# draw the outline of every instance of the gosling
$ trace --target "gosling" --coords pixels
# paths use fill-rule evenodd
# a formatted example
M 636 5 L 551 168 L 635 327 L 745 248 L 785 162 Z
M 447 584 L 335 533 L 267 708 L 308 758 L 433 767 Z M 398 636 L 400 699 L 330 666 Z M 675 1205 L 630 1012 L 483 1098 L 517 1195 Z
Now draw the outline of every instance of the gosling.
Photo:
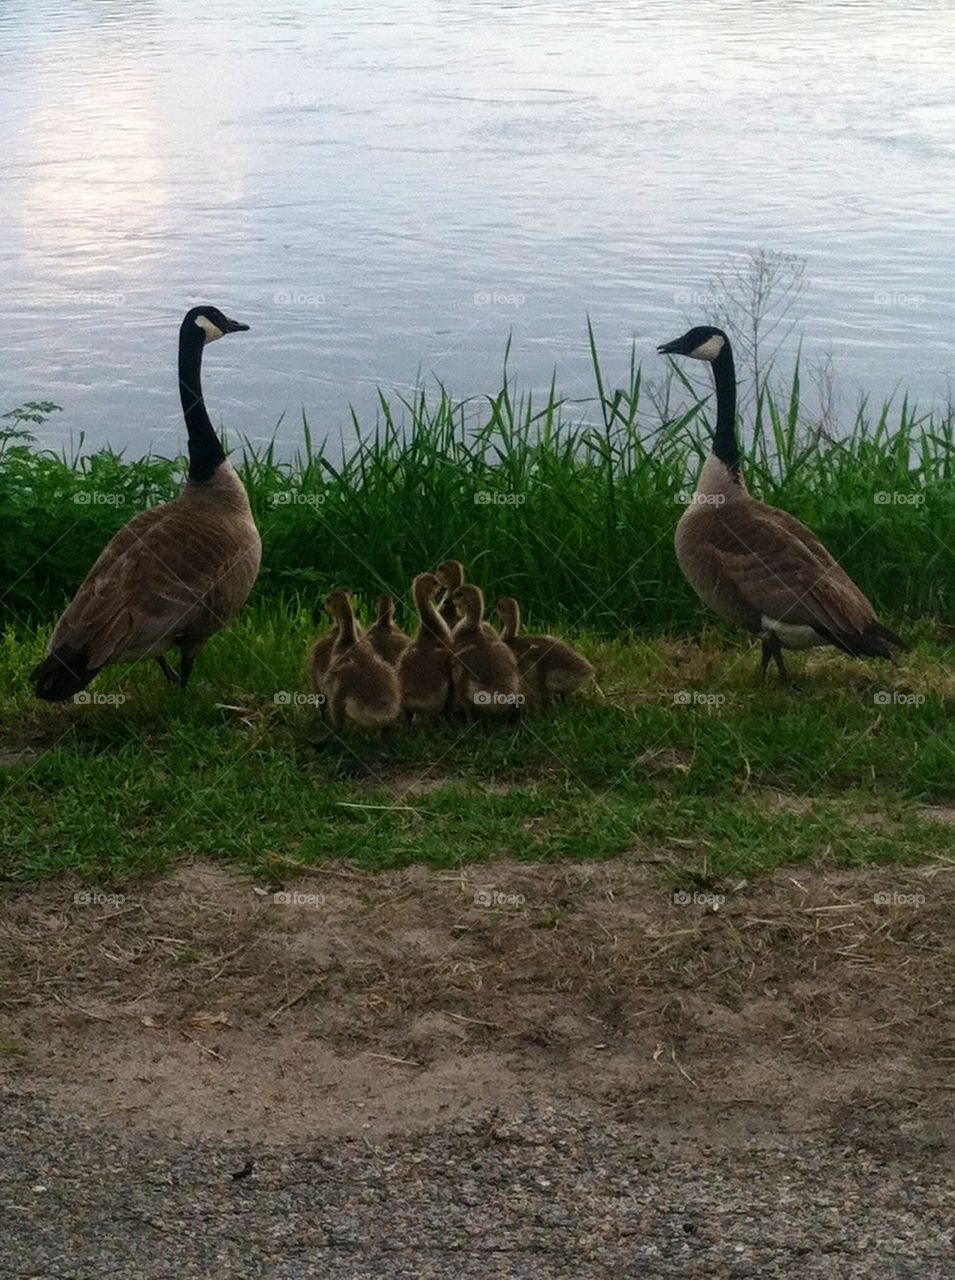
M 390 594 L 380 594 L 377 601 L 377 618 L 367 632 L 368 642 L 380 658 L 393 667 L 397 667 L 402 655 L 411 644 L 411 639 L 395 624 L 395 600 Z
M 594 678 L 595 671 L 591 663 L 567 643 L 550 634 L 520 634 L 520 607 L 516 599 L 507 596 L 497 602 L 497 611 L 502 623 L 501 639 L 515 656 L 521 676 L 541 706 L 545 706 L 555 700 L 564 701 L 568 695 L 580 689 Z
M 439 581 L 445 588 L 445 594 L 439 607 L 439 611 L 452 632 L 459 621 L 459 615 L 454 602 L 454 592 L 465 584 L 465 572 L 463 564 L 456 560 L 445 560 L 437 567 L 436 574 Z M 497 633 L 488 623 L 484 622 L 481 627 L 488 638 L 497 638 Z
M 484 598 L 480 588 L 472 584 L 466 584 L 454 590 L 453 599 L 460 620 L 452 633 L 453 649 L 452 673 L 455 704 L 459 710 L 484 716 L 519 716 L 521 703 L 519 672 L 515 656 L 494 631 L 484 621 Z
M 412 585 L 412 596 L 420 619 L 417 634 L 402 654 L 398 666 L 398 675 L 402 709 L 409 724 L 417 717 L 423 721 L 434 721 L 450 709 L 452 689 L 452 662 L 451 633 L 435 604 L 435 598 L 442 585 L 434 574 L 427 573 L 416 576 Z
M 324 606 L 338 628 L 324 680 L 328 719 L 334 732 L 339 732 L 347 721 L 366 731 L 382 730 L 395 721 L 400 713 L 400 700 L 398 680 L 395 670 L 379 657 L 361 631 L 355 617 L 350 592 L 340 589 L 332 592 Z

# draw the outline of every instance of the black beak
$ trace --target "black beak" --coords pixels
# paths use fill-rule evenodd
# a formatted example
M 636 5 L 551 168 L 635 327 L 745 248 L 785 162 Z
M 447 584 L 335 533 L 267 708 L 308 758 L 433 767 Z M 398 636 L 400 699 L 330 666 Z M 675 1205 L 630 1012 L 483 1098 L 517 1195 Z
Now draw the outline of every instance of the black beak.
M 229 333 L 244 331 L 248 331 L 250 327 L 249 325 L 226 317 L 227 323 L 224 332 Z
M 658 354 L 683 354 L 683 339 L 681 338 L 662 344 L 657 347 Z

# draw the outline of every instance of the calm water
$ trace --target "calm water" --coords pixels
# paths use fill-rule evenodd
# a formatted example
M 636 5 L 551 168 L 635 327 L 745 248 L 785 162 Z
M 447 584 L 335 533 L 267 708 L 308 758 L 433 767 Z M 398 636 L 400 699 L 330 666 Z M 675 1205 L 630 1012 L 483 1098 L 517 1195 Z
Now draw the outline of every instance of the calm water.
M 193 301 L 212 301 L 253 326 L 252 333 L 221 342 L 207 361 L 207 392 L 214 417 L 253 437 L 265 437 L 285 411 L 284 438 L 294 441 L 303 404 L 319 433 L 346 425 L 349 400 L 371 421 L 376 383 L 403 389 L 433 370 L 459 396 L 496 388 L 506 336 L 513 329 L 512 371 L 525 387 L 546 386 L 553 366 L 565 395 L 590 395 L 584 313 L 591 312 L 611 376 L 623 370 L 631 338 L 647 356 L 701 312 L 712 274 L 728 254 L 761 245 L 807 256 L 810 281 L 799 323 L 809 358 L 831 351 L 845 404 L 863 388 L 880 397 L 901 383 L 926 403 L 948 396 L 955 266 L 955 8 L 952 4 L 703 2 L 402 0 L 383 5 L 206 0 L 9 0 L 0 8 L 3 246 L 0 412 L 28 398 L 51 398 L 66 408 L 43 438 L 57 445 L 83 430 L 91 441 L 168 452 L 182 440 L 174 371 L 176 325 Z

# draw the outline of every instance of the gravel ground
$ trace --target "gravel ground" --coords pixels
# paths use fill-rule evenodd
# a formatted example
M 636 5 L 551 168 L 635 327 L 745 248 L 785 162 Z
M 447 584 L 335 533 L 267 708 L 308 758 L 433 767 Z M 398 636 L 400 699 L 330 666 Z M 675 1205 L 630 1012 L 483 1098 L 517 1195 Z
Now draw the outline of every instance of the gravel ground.
M 640 1110 L 622 1122 L 608 1109 L 568 1103 L 485 1114 L 419 1134 L 372 1141 L 358 1136 L 255 1148 L 203 1140 L 184 1143 L 107 1120 L 77 1120 L 35 1095 L 14 1090 L 4 1096 L 4 1142 L 0 1151 L 0 1275 L 38 1280 L 90 1280 L 118 1275 L 126 1280 L 361 1278 L 687 1277 L 934 1280 L 955 1275 L 952 1236 L 955 1183 L 952 1157 L 945 1144 L 909 1133 L 903 1114 L 859 1129 L 852 1115 L 797 1125 L 757 1107 L 686 1118 Z
M 71 882 L 0 895 L 0 1276 L 33 1280 L 289 1280 L 702 1277 L 718 1280 L 955 1280 L 955 1129 L 950 1078 L 955 1031 L 955 894 L 949 861 L 915 869 L 791 870 L 731 890 L 718 911 L 676 907 L 644 866 L 622 859 L 614 863 L 482 866 L 479 880 L 417 867 L 368 877 L 337 866 L 294 882 L 323 905 L 321 911 L 280 909 L 265 888 L 222 868 L 200 863 L 131 886 L 122 905 L 75 906 Z M 476 906 L 476 890 L 486 884 L 521 895 L 533 910 L 491 913 Z

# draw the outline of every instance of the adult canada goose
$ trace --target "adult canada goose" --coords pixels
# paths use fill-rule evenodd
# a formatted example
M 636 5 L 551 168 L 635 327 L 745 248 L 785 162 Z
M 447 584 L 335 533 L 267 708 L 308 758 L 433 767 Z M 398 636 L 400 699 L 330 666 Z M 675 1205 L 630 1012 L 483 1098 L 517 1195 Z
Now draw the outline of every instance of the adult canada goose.
M 228 333 L 248 330 L 247 325 L 228 318 L 215 307 L 205 306 L 188 310 L 180 327 L 178 364 L 180 396 L 188 434 L 189 469 L 187 483 L 177 499 L 141 512 L 110 540 L 58 622 L 45 657 L 31 674 L 37 696 L 50 701 L 66 700 L 87 686 L 100 670 L 114 664 L 155 657 L 170 683 L 186 686 L 196 656 L 204 644 L 239 612 L 255 583 L 261 556 L 261 542 L 243 485 L 224 452 L 204 405 L 200 376 L 203 347 Z M 180 669 L 177 677 L 164 655 L 174 646 L 180 650 Z
M 339 589 L 332 592 L 324 606 L 336 625 L 336 634 L 329 664 L 323 679 L 327 700 L 328 718 L 334 731 L 339 731 L 347 719 L 366 731 L 384 729 L 398 717 L 400 710 L 399 686 L 395 669 L 380 658 L 358 627 L 355 617 L 350 592 Z
M 396 667 L 402 655 L 411 643 L 411 639 L 395 624 L 395 600 L 390 594 L 378 595 L 376 620 L 367 631 L 367 639 L 377 654 L 390 665 Z
M 451 696 L 452 664 L 451 634 L 434 602 L 441 585 L 435 575 L 428 573 L 416 576 L 413 583 L 412 593 L 420 621 L 418 632 L 399 660 L 398 671 L 402 708 L 409 722 L 417 715 L 424 720 L 434 720 L 448 710 Z
M 521 700 L 519 693 L 520 680 L 515 656 L 492 628 L 489 635 L 484 620 L 484 597 L 479 587 L 466 583 L 454 591 L 453 599 L 460 618 L 452 634 L 453 652 L 452 672 L 455 702 L 459 710 L 484 716 L 509 714 L 513 716 L 519 715 Z
M 456 560 L 445 560 L 437 567 L 436 574 L 439 581 L 445 588 L 445 594 L 439 607 L 439 611 L 452 632 L 461 620 L 454 599 L 454 593 L 465 584 L 465 572 L 463 564 Z M 489 623 L 482 621 L 482 629 L 489 638 L 498 639 L 497 633 Z
M 586 659 L 567 643 L 550 634 L 520 634 L 520 607 L 516 599 L 506 596 L 498 601 L 497 610 L 502 622 L 501 639 L 515 655 L 520 675 L 542 705 L 555 698 L 563 702 L 567 695 L 579 689 L 595 676 L 594 668 Z
M 684 575 L 704 603 L 729 620 L 761 637 L 763 676 L 772 658 L 782 679 L 787 678 L 782 651 L 829 644 L 854 657 L 891 657 L 895 649 L 906 647 L 901 639 L 878 621 L 871 604 L 818 539 L 807 527 L 788 513 L 758 501 L 749 494 L 740 471 L 740 454 L 736 432 L 736 381 L 731 343 L 724 331 L 710 326 L 699 326 L 658 348 L 659 353 L 708 361 L 712 365 L 717 401 L 717 417 L 712 451 L 703 468 L 694 496 L 678 525 L 675 538 L 676 554 Z

